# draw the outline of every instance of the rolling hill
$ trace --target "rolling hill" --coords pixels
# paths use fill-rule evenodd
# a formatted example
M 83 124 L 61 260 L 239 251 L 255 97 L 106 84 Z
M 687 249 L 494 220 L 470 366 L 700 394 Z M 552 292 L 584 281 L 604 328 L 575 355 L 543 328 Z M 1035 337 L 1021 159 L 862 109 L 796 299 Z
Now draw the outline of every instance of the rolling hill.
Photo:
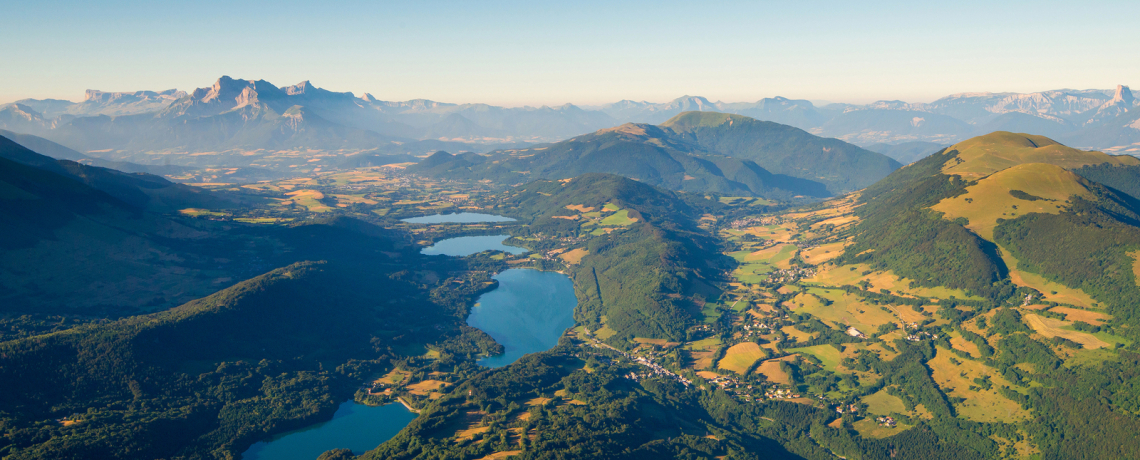
M 785 200 L 797 197 L 822 197 L 853 190 L 877 180 L 899 166 L 894 160 L 834 139 L 821 139 L 796 128 L 769 122 L 760 122 L 743 116 L 706 112 L 686 112 L 659 126 L 632 123 L 581 136 L 546 146 L 499 151 L 486 156 L 437 154 L 407 171 L 432 176 L 465 179 L 491 179 L 502 183 L 518 184 L 534 178 L 561 179 L 596 172 L 616 174 L 666 188 L 697 193 L 713 193 L 757 196 Z
M 818 137 L 796 128 L 776 123 L 761 121 L 742 116 L 719 113 L 688 112 L 678 115 L 661 125 L 681 139 L 694 143 L 711 152 L 751 161 L 774 173 L 810 180 L 824 184 L 832 194 L 844 193 L 862 188 L 884 177 L 902 165 L 888 157 L 855 146 L 839 140 Z
M 846 249 L 845 260 L 890 269 L 921 284 L 947 286 L 969 290 L 984 297 L 1001 298 L 1020 286 L 1008 280 L 1011 269 L 1042 266 L 1018 256 L 1029 235 L 1011 233 L 1010 229 L 1031 222 L 1065 219 L 1070 221 L 1090 211 L 1127 229 L 1135 219 L 1136 201 L 1131 196 L 1079 176 L 1071 171 L 1089 167 L 1133 169 L 1138 163 L 1136 158 L 1072 149 L 1042 136 L 997 132 L 960 142 L 901 170 L 863 191 L 859 199 L 863 205 L 856 212 L 862 220 L 854 229 L 855 243 Z M 1090 228 L 1070 228 L 1072 246 L 1088 246 L 1097 232 Z M 1035 268 L 1045 278 L 1061 281 L 1056 272 Z M 1072 253 L 1070 263 L 1083 258 Z M 1009 254 L 1024 263 L 1017 265 Z

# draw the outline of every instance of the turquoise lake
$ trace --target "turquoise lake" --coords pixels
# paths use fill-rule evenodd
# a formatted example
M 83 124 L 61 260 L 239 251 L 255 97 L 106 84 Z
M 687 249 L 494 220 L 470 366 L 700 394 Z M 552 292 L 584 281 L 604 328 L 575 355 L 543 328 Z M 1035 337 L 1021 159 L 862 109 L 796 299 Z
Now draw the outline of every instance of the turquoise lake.
M 242 460 L 314 460 L 322 453 L 331 449 L 348 448 L 358 455 L 376 447 L 394 436 L 417 416 L 398 403 L 374 407 L 359 404 L 351 401 L 341 404 L 331 420 L 277 436 L 266 442 L 258 442 L 241 455 Z
M 421 250 L 421 254 L 431 255 L 466 256 L 488 250 L 497 250 L 513 254 L 527 253 L 527 249 L 503 244 L 504 240 L 509 239 L 510 235 L 492 235 L 490 236 L 470 236 L 450 238 L 438 241 L 434 245 Z
M 509 365 L 526 354 L 547 350 L 555 346 L 563 332 L 575 324 L 573 313 L 577 303 L 572 282 L 568 276 L 559 273 L 525 269 L 510 269 L 493 276 L 499 283 L 497 288 L 479 297 L 467 320 L 468 324 L 486 332 L 505 348 L 505 354 L 480 360 L 479 364 L 493 368 Z
M 517 220 L 512 218 L 488 214 L 461 212 L 463 213 L 443 214 L 439 214 L 403 219 L 401 221 L 407 223 L 419 223 L 423 224 L 446 223 L 470 223 L 493 222 L 508 222 Z

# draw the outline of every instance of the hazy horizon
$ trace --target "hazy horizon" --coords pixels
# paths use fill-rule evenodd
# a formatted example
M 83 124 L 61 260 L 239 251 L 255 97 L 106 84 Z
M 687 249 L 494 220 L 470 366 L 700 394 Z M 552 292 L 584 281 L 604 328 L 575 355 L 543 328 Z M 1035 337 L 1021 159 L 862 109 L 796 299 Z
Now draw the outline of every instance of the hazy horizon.
M 8 6 L 9 25 L 0 32 L 6 46 L 0 77 L 0 104 L 27 98 L 81 101 L 84 91 L 191 90 L 211 84 L 221 75 L 289 85 L 305 80 L 328 90 L 370 94 L 381 100 L 427 99 L 453 103 L 483 103 L 505 106 L 601 105 L 625 99 L 660 103 L 685 95 L 704 96 L 711 101 L 742 102 L 777 96 L 818 101 L 865 103 L 881 100 L 928 102 L 950 94 L 969 92 L 1031 92 L 1067 88 L 1110 89 L 1140 77 L 1140 61 L 1120 58 L 1128 43 L 1140 41 L 1140 31 L 1128 21 L 1132 5 L 1115 0 L 1077 4 L 1066 2 L 959 3 L 947 6 L 892 2 L 856 5 L 834 1 L 803 5 L 759 5 L 737 1 L 711 6 L 674 2 L 578 3 L 571 5 L 536 5 L 524 2 L 476 3 L 425 2 L 412 5 L 345 2 L 316 9 L 301 4 L 151 3 L 123 1 L 97 5 L 67 1 L 48 5 L 30 2 Z

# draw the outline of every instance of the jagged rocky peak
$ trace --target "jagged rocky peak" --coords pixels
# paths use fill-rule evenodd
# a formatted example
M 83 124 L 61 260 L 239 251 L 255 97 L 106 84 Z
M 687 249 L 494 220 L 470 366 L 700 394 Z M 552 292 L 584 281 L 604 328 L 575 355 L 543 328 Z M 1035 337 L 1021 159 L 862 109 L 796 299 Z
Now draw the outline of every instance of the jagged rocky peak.
M 225 76 L 221 76 L 211 88 L 198 88 L 191 97 L 205 103 L 228 101 L 234 101 L 236 107 L 254 104 L 265 99 L 274 99 L 285 94 L 279 88 L 263 80 L 240 80 Z
M 1127 105 L 1133 105 L 1135 101 L 1134 97 L 1129 87 L 1124 85 L 1118 85 L 1115 92 L 1114 96 L 1111 102 L 1114 103 L 1123 103 Z
M 286 94 L 291 95 L 299 95 L 308 93 L 312 93 L 316 88 L 311 84 L 309 80 L 306 80 L 294 85 L 281 88 Z

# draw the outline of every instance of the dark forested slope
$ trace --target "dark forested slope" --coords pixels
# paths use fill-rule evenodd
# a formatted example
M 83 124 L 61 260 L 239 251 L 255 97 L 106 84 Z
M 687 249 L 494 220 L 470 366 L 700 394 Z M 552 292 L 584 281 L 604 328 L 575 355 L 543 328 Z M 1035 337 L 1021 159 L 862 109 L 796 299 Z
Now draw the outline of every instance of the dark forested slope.
M 819 137 L 797 128 L 776 123 L 757 120 L 743 116 L 711 112 L 684 112 L 663 123 L 661 127 L 672 131 L 680 138 L 697 144 L 711 152 L 751 161 L 774 173 L 815 181 L 826 185 L 830 193 L 837 194 L 860 189 L 877 181 L 901 166 L 899 162 L 885 156 L 836 139 Z

